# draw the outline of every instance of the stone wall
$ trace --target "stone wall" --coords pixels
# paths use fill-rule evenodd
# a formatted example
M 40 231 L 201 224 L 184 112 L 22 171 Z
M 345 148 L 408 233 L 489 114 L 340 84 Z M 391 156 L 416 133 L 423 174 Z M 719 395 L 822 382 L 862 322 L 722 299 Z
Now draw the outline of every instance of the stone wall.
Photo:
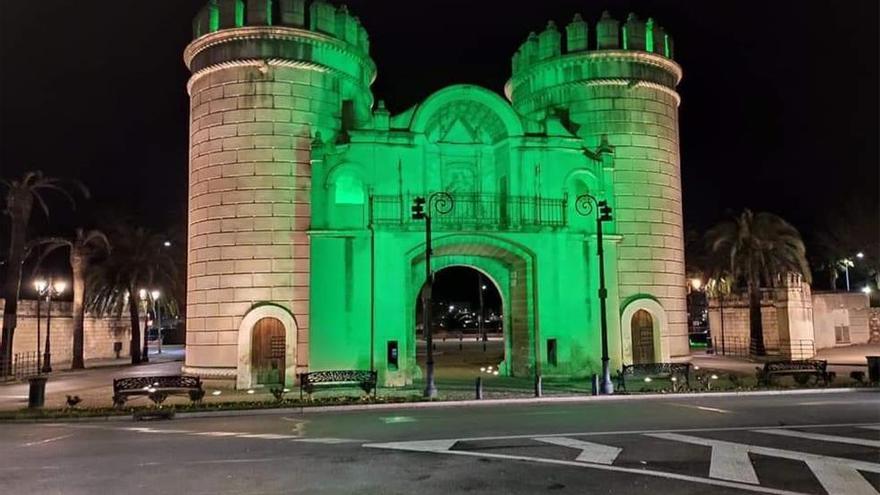
M 115 358 L 113 347 L 115 342 L 121 342 L 123 347 L 122 356 L 128 355 L 130 336 L 130 327 L 127 310 L 122 317 L 97 318 L 87 314 L 84 323 L 84 356 L 86 360 L 94 359 Z M 73 329 L 72 302 L 52 302 L 51 339 L 50 344 L 53 368 L 58 369 L 69 368 L 72 358 Z M 35 300 L 20 300 L 18 307 L 18 321 L 13 340 L 13 353 L 35 352 L 37 348 L 37 305 Z M 46 305 L 43 301 L 40 310 L 40 323 L 41 329 L 40 352 L 44 350 L 46 329 Z M 5 305 L 4 300 L 0 298 L 0 311 Z
M 816 351 L 832 347 L 866 343 L 870 342 L 869 318 L 873 311 L 877 316 L 877 338 L 880 342 L 880 309 L 870 308 L 868 297 L 859 292 L 829 292 L 811 293 L 808 284 L 794 284 L 788 288 L 762 290 L 762 316 L 765 346 L 770 353 L 779 353 L 783 355 L 807 357 Z M 747 350 L 749 341 L 749 327 L 748 300 L 746 294 L 734 294 L 719 298 L 709 298 L 709 323 L 715 348 L 721 353 L 723 348 L 728 354 L 742 354 Z
M 869 331 L 868 324 L 870 304 L 868 296 L 860 292 L 822 292 L 813 295 L 815 337 L 817 349 L 854 344 L 863 344 L 869 342 Z

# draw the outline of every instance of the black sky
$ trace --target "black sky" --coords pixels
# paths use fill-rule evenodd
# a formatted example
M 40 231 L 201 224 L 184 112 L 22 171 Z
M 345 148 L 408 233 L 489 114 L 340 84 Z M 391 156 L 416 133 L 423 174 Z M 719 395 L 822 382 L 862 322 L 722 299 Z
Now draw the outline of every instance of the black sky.
M 577 11 L 592 23 L 606 7 L 620 20 L 630 11 L 654 18 L 675 37 L 677 61 L 683 66 L 681 140 L 686 223 L 692 228 L 702 228 L 743 207 L 776 212 L 807 231 L 816 227 L 819 216 L 850 198 L 863 198 L 864 215 L 878 218 L 878 4 L 877 0 L 827 1 L 550 1 L 535 2 L 352 0 L 347 3 L 368 29 L 380 74 L 373 91 L 394 111 L 403 110 L 450 83 L 476 83 L 501 93 L 509 72 L 509 57 L 531 30 L 541 31 L 549 18 L 564 26 Z M 95 209 L 130 212 L 140 222 L 160 229 L 185 225 L 188 101 L 184 88 L 188 75 L 180 55 L 190 39 L 191 19 L 205 0 L 87 0 L 0 0 L 0 176 L 12 177 L 29 168 L 81 179 L 93 189 Z

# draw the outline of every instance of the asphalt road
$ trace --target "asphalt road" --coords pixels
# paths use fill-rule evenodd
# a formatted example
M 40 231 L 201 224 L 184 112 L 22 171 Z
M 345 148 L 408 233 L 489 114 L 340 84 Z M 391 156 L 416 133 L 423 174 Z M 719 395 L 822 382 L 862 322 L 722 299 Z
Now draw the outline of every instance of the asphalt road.
M 799 493 L 877 494 L 880 489 L 880 395 L 877 391 L 744 397 L 672 398 L 523 405 L 503 405 L 178 419 L 170 421 L 0 425 L 0 493 L 9 494 L 170 494 L 437 494 L 464 493 L 521 494 L 552 493 L 686 494 Z

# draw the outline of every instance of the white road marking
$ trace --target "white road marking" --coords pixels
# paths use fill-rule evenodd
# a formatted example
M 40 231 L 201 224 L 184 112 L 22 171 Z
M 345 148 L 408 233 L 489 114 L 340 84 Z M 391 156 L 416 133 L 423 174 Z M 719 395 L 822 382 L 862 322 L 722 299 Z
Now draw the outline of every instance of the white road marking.
M 581 453 L 577 456 L 575 460 L 582 462 L 596 463 L 600 464 L 611 465 L 623 449 L 618 447 L 610 446 L 564 437 L 536 437 L 534 440 L 555 445 L 581 450 Z
M 307 443 L 330 444 L 330 445 L 346 443 L 359 443 L 364 440 L 350 439 L 340 438 L 324 437 L 326 438 L 318 437 L 313 438 L 298 438 L 292 441 L 296 442 Z
M 489 458 L 524 461 L 584 468 L 656 477 L 684 481 L 706 485 L 740 489 L 760 493 L 764 493 L 776 495 L 806 495 L 801 493 L 733 482 L 666 472 L 599 464 L 524 456 L 457 450 L 448 450 L 459 440 L 434 440 L 432 441 L 400 442 L 369 444 L 362 445 L 368 448 L 373 448 L 467 456 L 482 458 Z
M 392 416 L 390 417 L 382 417 L 379 419 L 386 424 L 407 423 L 416 422 L 417 420 L 415 418 L 407 416 Z
M 880 425 L 867 425 L 865 426 L 861 426 L 861 428 L 865 429 L 876 430 L 880 431 Z
M 880 464 L 871 463 L 852 459 L 841 458 L 756 446 L 670 433 L 647 434 L 646 436 L 710 447 L 723 446 L 739 448 L 745 448 L 746 452 L 767 456 L 797 460 L 805 462 L 825 489 L 830 494 L 865 495 L 878 495 L 877 491 L 865 480 L 857 470 L 875 473 L 880 473 Z
M 60 440 L 73 436 L 73 434 L 66 434 L 68 435 L 63 435 L 39 441 L 29 442 L 22 445 L 24 447 L 29 447 L 37 445 L 41 445 Z
M 298 439 L 302 437 L 294 435 L 272 434 L 237 434 L 237 437 L 242 438 L 273 439 L 271 440 Z
M 801 432 L 796 430 L 766 429 L 754 430 L 756 432 L 775 435 L 813 440 L 864 446 L 876 448 L 880 448 L 880 441 L 858 438 L 805 432 Z
M 700 410 L 713 412 L 722 413 L 731 413 L 732 411 L 717 408 L 702 406 L 696 406 L 696 408 Z
M 757 429 L 770 429 L 774 428 L 785 429 L 799 429 L 845 427 L 864 427 L 880 429 L 880 424 L 874 423 L 841 423 L 835 424 L 788 425 L 784 426 L 775 425 L 710 428 L 691 428 L 669 429 L 639 430 L 622 430 L 575 432 L 547 434 L 528 434 L 497 436 L 475 437 L 463 439 L 445 439 L 454 442 L 461 440 L 473 441 L 496 440 L 529 439 L 537 437 L 584 437 L 614 435 L 639 435 L 657 433 L 684 433 L 749 431 Z
M 187 434 L 194 433 L 188 430 L 170 429 L 157 429 L 145 427 L 131 427 L 127 428 L 122 428 L 127 431 L 132 431 L 142 433 L 169 434 Z
M 232 432 L 218 432 L 220 431 L 212 432 L 196 432 L 191 434 L 194 435 L 202 436 L 223 437 L 229 437 L 238 436 L 242 433 Z
M 418 452 L 448 452 L 459 440 L 452 440 L 432 440 L 414 441 L 396 442 L 369 444 L 362 445 L 368 448 L 376 448 L 396 450 L 404 450 Z

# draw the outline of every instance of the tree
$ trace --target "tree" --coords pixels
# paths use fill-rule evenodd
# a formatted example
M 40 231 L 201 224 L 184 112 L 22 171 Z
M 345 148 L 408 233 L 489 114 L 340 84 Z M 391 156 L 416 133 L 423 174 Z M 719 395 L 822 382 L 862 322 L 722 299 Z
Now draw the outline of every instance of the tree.
M 0 337 L 0 363 L 11 363 L 14 333 L 17 325 L 17 305 L 19 297 L 23 264 L 28 255 L 27 230 L 35 201 L 46 215 L 49 216 L 49 208 L 42 194 L 52 191 L 60 194 L 70 201 L 75 209 L 76 203 L 73 197 L 65 186 L 70 186 L 80 191 L 87 199 L 90 193 L 80 182 L 45 176 L 39 170 L 24 173 L 21 179 L 13 180 L 0 179 L 0 187 L 5 188 L 4 213 L 10 220 L 10 236 L 6 267 L 6 275 L 1 294 L 5 300 L 2 329 Z
M 42 254 L 41 259 L 60 248 L 68 248 L 73 282 L 73 346 L 72 369 L 84 369 L 84 348 L 85 280 L 89 267 L 96 255 L 102 252 L 109 253 L 110 249 L 110 244 L 106 235 L 98 230 L 92 230 L 86 231 L 81 228 L 77 228 L 72 239 L 57 237 L 46 238 L 39 241 L 47 246 Z
M 171 252 L 165 245 L 165 237 L 142 228 L 120 225 L 108 233 L 113 249 L 103 262 L 94 266 L 87 276 L 86 281 L 88 298 L 86 304 L 89 310 L 100 316 L 110 314 L 121 315 L 124 310 L 128 310 L 131 328 L 130 356 L 132 364 L 141 363 L 141 341 L 138 297 L 141 289 L 160 288 L 167 294 L 174 294 L 177 283 L 178 270 Z
M 770 213 L 760 212 L 756 214 L 747 209 L 732 220 L 721 222 L 708 231 L 706 237 L 710 251 L 723 256 L 732 280 L 746 283 L 749 299 L 750 353 L 760 356 L 765 354 L 761 313 L 761 290 L 762 281 L 768 287 L 774 287 L 779 279 L 789 274 L 800 274 L 808 284 L 811 280 L 810 270 L 803 241 L 797 229 L 778 216 Z

